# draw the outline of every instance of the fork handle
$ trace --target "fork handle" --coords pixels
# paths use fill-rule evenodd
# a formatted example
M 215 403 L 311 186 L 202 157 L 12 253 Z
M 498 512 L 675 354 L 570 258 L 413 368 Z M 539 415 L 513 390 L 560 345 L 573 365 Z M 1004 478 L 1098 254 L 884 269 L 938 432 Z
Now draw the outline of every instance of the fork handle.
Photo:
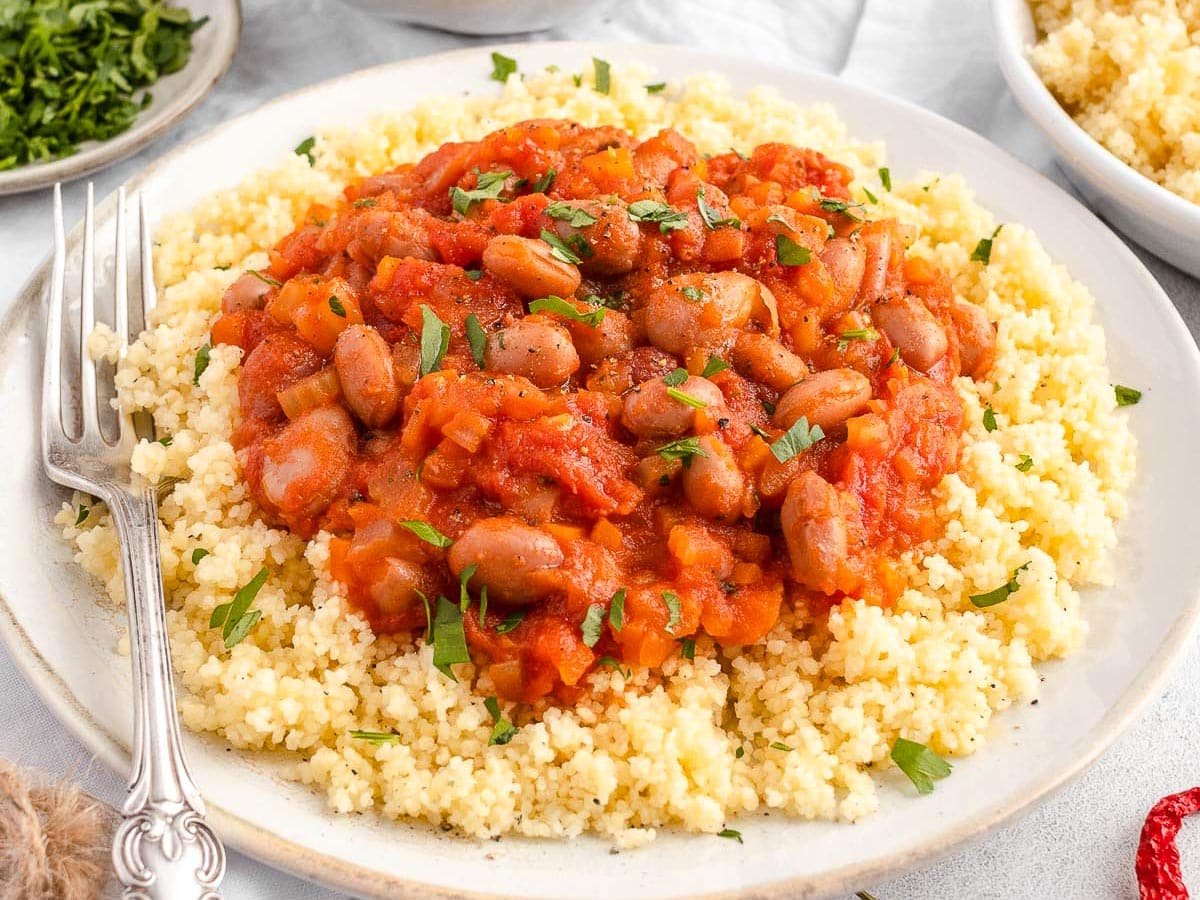
M 204 818 L 205 806 L 184 759 L 175 699 L 160 558 L 156 491 L 151 485 L 134 488 L 109 484 L 103 494 L 120 538 L 131 647 L 134 709 L 133 761 L 127 796 L 113 843 L 113 865 L 127 900 L 218 900 L 226 863 L 224 848 Z

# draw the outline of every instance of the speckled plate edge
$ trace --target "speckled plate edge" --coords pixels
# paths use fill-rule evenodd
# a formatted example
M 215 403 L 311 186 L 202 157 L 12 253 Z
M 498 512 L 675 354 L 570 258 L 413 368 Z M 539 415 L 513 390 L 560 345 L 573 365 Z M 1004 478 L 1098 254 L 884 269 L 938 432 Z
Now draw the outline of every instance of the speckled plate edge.
M 88 143 L 77 153 L 58 159 L 0 171 L 0 196 L 26 192 L 75 179 L 96 171 L 133 154 L 158 138 L 188 115 L 211 90 L 229 68 L 239 43 L 242 24 L 241 0 L 211 0 L 211 11 L 208 4 L 194 12 L 209 14 L 210 20 L 204 27 L 214 29 L 213 45 L 207 55 L 194 52 L 183 70 L 166 77 L 187 79 L 182 89 L 163 103 L 154 102 L 139 114 L 130 128 L 106 141 Z M 198 4 L 184 4 L 191 9 Z
M 711 900 L 790 900 L 850 893 L 863 886 L 933 860 L 982 837 L 987 832 L 1027 812 L 1086 770 L 1160 693 L 1200 623 L 1200 585 L 1194 585 L 1155 655 L 1089 734 L 1090 743 L 1067 764 L 1037 782 L 1031 789 L 966 820 L 956 820 L 953 831 L 941 831 L 916 849 L 833 869 L 813 877 L 791 878 L 736 890 L 687 895 Z M 434 886 L 367 869 L 279 837 L 224 808 L 210 805 L 209 817 L 229 845 L 274 866 L 328 886 L 369 896 L 452 900 L 480 900 L 503 895 Z M 0 634 L 20 669 L 50 710 L 104 763 L 117 772 L 125 772 L 129 763 L 128 743 L 107 731 L 71 693 L 65 681 L 52 669 L 18 623 L 7 597 L 0 596 Z M 1156 297 L 1166 325 L 1192 347 L 1191 356 L 1180 361 L 1200 384 L 1200 357 L 1180 316 L 1151 275 L 1129 249 L 1114 238 L 1110 247 L 1145 284 L 1146 293 Z M 479 64 L 494 49 L 516 56 L 545 44 L 506 44 L 473 48 L 369 68 L 331 81 L 345 81 L 389 70 L 398 74 L 433 58 Z M 902 107 L 918 124 L 923 120 L 954 129 L 965 147 L 1005 156 L 1018 165 L 1023 165 L 973 132 L 917 106 L 855 86 L 854 90 Z M 12 340 L 30 306 L 39 303 L 50 263 L 47 258 L 24 285 L 0 327 L 0 342 Z M 564 41 L 556 46 L 581 58 L 603 54 L 612 44 Z M 168 161 L 188 149 L 187 144 L 162 157 L 128 182 L 132 192 Z M 642 44 L 622 47 L 625 52 L 642 51 L 652 60 L 656 51 L 691 51 L 671 45 Z M 1061 194 L 1065 203 L 1077 202 L 1035 171 L 1027 170 L 1028 177 Z M 284 95 L 270 105 L 302 96 L 330 84 L 325 82 Z M 97 210 L 98 222 L 110 216 L 115 202 L 110 196 Z M 817 83 L 837 81 L 828 76 L 804 72 L 804 77 Z M 68 241 L 73 249 L 80 240 L 80 228 L 76 226 Z

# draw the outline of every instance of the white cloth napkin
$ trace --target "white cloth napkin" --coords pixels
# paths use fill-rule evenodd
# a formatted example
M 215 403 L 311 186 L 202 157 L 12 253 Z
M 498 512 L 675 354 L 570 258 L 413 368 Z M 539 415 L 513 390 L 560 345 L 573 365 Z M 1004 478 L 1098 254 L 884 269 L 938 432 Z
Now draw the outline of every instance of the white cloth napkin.
M 638 0 L 614 4 L 602 17 L 533 37 L 683 43 L 842 75 L 851 81 L 916 102 L 978 131 L 1064 185 L 1048 145 L 1024 119 L 1006 89 L 994 57 L 987 0 Z M 861 885 L 882 900 L 952 897 L 993 898 L 1098 898 L 1135 896 L 1131 860 L 1145 810 L 1161 795 L 1200 783 L 1200 755 L 1192 749 L 1196 734 L 1195 700 L 1200 694 L 1200 653 L 1194 648 L 1164 698 L 1084 776 L 1021 822 L 1007 826 L 945 861 L 881 885 Z M 484 42 L 385 22 L 329 0 L 246 0 L 242 43 L 231 71 L 201 107 L 167 138 L 95 178 L 101 196 L 171 146 L 286 91 L 365 66 Z M 79 744 L 53 719 L 0 648 L 0 755 L 58 776 L 79 778 L 89 792 L 115 803 L 123 796 L 122 779 L 92 762 Z M 0 200 L 0 302 L 8 302 L 49 246 L 48 196 L 37 194 Z M 225 897 L 306 900 L 341 896 L 231 853 Z M 1200 284 L 1140 252 L 1184 314 L 1195 335 L 1200 328 Z M 1185 830 L 1181 843 L 1190 882 L 1200 886 L 1200 829 Z

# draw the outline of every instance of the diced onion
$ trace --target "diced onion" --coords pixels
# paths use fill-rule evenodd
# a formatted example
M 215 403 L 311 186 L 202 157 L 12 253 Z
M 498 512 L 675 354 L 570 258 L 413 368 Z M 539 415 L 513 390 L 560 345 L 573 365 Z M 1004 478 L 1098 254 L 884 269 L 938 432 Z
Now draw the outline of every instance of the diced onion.
M 294 420 L 308 411 L 337 400 L 340 395 L 340 386 L 335 370 L 330 366 L 318 372 L 304 378 L 277 393 L 277 399 L 289 419 Z

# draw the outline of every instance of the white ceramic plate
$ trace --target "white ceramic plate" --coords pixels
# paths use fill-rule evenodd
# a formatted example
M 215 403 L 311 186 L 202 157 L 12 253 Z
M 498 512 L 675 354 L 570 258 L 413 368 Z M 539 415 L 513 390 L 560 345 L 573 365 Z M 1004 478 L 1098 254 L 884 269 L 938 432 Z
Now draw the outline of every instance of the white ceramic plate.
M 1056 148 L 1061 167 L 1090 205 L 1109 222 L 1153 253 L 1194 276 L 1200 277 L 1200 207 L 1149 179 L 1113 155 L 1072 119 L 1042 82 L 1027 57 L 1028 48 L 1035 43 L 1038 36 L 1027 0 L 996 0 L 992 4 L 993 27 L 1001 69 L 1020 107 Z
M 188 114 L 210 90 L 229 67 L 238 43 L 242 22 L 240 0 L 188 0 L 177 3 L 190 11 L 194 20 L 207 15 L 210 20 L 193 34 L 192 53 L 183 69 L 162 78 L 150 86 L 153 102 L 138 114 L 129 129 L 103 142 L 90 141 L 82 144 L 76 153 L 63 158 L 0 171 L 0 195 L 19 193 L 77 178 L 102 168 L 137 151 L 158 137 Z
M 214 738 L 190 735 L 187 748 L 216 827 L 231 845 L 292 872 L 362 895 L 456 897 L 519 893 L 527 897 L 810 897 L 851 891 L 946 851 L 1026 809 L 1086 767 L 1153 697 L 1192 631 L 1200 592 L 1200 555 L 1194 551 L 1195 510 L 1200 507 L 1200 479 L 1188 476 L 1200 455 L 1200 357 L 1176 311 L 1132 253 L 1092 215 L 1053 184 L 967 130 L 914 107 L 828 78 L 684 48 L 620 44 L 529 44 L 502 48 L 528 70 L 554 63 L 569 70 L 590 64 L 590 57 L 651 62 L 669 79 L 708 69 L 724 71 L 738 91 L 767 82 L 798 102 L 831 101 L 859 136 L 889 141 L 891 170 L 903 177 L 924 168 L 963 172 L 1000 217 L 1036 228 L 1053 255 L 1087 283 L 1098 299 L 1115 380 L 1145 389 L 1144 400 L 1128 412 L 1141 443 L 1140 472 L 1122 531 L 1117 587 L 1085 594 L 1091 633 L 1082 651 L 1064 663 L 1045 666 L 1042 701 L 1003 714 L 985 751 L 959 763 L 932 795 L 916 798 L 895 769 L 883 774 L 879 814 L 855 825 L 798 822 L 779 815 L 741 819 L 745 843 L 667 832 L 647 848 L 612 856 L 605 840 L 475 842 L 452 838 L 419 825 L 389 823 L 371 816 L 334 817 L 313 792 L 280 778 L 283 759 L 230 753 Z M 106 763 L 123 770 L 130 727 L 127 663 L 113 653 L 119 620 L 96 607 L 97 588 L 78 573 L 49 520 L 63 496 L 42 479 L 34 441 L 44 265 L 22 294 L 0 333 L 0 419 L 13 425 L 0 431 L 0 495 L 7 507 L 0 519 L 0 632 L 29 679 L 65 724 Z M 318 125 L 352 123 L 381 108 L 404 108 L 427 94 L 494 90 L 488 46 L 372 69 L 298 92 L 230 122 L 164 158 L 133 180 L 159 215 L 180 209 L 278 159 Z M 98 210 L 111 231 L 112 198 Z

